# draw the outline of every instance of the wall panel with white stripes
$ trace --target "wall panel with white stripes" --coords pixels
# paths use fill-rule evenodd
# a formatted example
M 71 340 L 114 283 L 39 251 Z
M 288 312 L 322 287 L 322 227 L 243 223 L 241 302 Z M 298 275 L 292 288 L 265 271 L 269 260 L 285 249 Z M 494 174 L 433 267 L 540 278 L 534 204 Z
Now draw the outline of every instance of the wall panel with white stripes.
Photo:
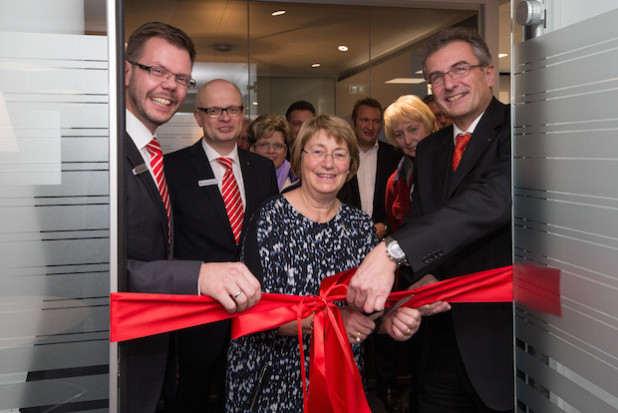
M 618 407 L 618 78 L 618 10 L 613 10 L 518 44 L 514 49 L 513 92 L 514 243 L 516 263 L 530 263 L 559 270 L 560 313 L 550 314 L 518 304 L 516 314 L 516 361 L 518 410 L 529 412 L 615 412 Z

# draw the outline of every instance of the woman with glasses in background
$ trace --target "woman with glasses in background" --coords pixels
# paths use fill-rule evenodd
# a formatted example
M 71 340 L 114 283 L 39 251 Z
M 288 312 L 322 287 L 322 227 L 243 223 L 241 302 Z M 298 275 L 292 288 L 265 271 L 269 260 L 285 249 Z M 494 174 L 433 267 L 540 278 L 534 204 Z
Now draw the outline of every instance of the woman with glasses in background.
M 282 116 L 274 114 L 266 114 L 258 117 L 248 126 L 247 136 L 251 151 L 268 158 L 273 161 L 276 171 L 278 186 L 281 191 L 299 180 L 292 170 L 290 162 L 286 160 L 286 156 L 288 144 L 292 139 L 292 131 L 286 119 Z
M 372 221 L 364 212 L 340 202 L 336 196 L 340 188 L 356 173 L 359 163 L 359 148 L 353 131 L 347 121 L 333 116 L 323 114 L 305 121 L 291 152 L 291 165 L 296 175 L 300 177 L 301 185 L 265 202 L 255 214 L 249 226 L 244 240 L 242 256 L 243 261 L 261 283 L 262 292 L 301 295 L 318 295 L 322 279 L 359 265 L 363 258 L 378 242 Z M 295 413 L 303 411 L 303 396 L 297 320 L 274 329 L 232 340 L 228 353 L 227 390 L 227 412 L 262 412 Z M 374 322 L 358 311 L 342 305 L 341 311 L 345 332 L 362 374 L 362 343 L 375 327 Z M 312 336 L 313 315 L 301 320 L 306 367 L 309 366 L 309 347 Z M 408 326 L 414 332 L 418 327 L 419 320 L 412 320 Z

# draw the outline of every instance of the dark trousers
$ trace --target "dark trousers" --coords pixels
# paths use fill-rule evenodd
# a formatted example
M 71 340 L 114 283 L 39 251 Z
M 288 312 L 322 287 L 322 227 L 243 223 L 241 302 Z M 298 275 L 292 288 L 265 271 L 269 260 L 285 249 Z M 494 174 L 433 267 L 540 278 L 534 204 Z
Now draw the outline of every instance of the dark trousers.
M 223 413 L 225 409 L 225 379 L 227 364 L 227 345 L 221 346 L 216 354 L 205 356 L 201 350 L 202 343 L 207 343 L 208 337 L 202 330 L 202 326 L 182 330 L 178 335 L 178 363 L 179 367 L 178 382 L 178 387 L 175 404 L 177 413 Z M 212 393 L 216 394 L 216 400 L 213 407 L 211 401 Z
M 430 340 L 426 342 L 430 347 L 427 356 L 427 364 L 421 377 L 417 404 L 419 413 L 497 413 L 498 411 L 488 408 L 482 401 L 475 390 L 468 376 L 456 342 L 451 314 L 445 313 L 433 317 L 430 334 Z

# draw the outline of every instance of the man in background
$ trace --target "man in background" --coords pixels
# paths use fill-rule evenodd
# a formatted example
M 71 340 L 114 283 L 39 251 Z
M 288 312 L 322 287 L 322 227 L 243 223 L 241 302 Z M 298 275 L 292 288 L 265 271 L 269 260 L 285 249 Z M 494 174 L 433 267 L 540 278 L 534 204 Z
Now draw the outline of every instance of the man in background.
M 288 108 L 285 115 L 288 122 L 292 130 L 293 139 L 289 147 L 291 147 L 295 141 L 297 137 L 299 131 L 301 127 L 306 120 L 315 116 L 316 112 L 314 106 L 309 102 L 303 100 L 299 100 L 292 103 Z
M 451 118 L 445 113 L 442 110 L 435 101 L 435 98 L 433 94 L 429 94 L 423 98 L 423 102 L 426 103 L 434 115 L 438 124 L 439 129 L 443 129 L 449 126 L 453 123 Z
M 385 202 L 387 180 L 396 169 L 402 154 L 389 144 L 378 140 L 382 124 L 382 107 L 377 100 L 370 98 L 358 100 L 353 109 L 351 121 L 360 148 L 360 164 L 358 172 L 351 180 L 347 181 L 339 192 L 338 198 L 347 204 L 361 209 L 372 218 L 379 238 L 382 239 L 388 232 Z

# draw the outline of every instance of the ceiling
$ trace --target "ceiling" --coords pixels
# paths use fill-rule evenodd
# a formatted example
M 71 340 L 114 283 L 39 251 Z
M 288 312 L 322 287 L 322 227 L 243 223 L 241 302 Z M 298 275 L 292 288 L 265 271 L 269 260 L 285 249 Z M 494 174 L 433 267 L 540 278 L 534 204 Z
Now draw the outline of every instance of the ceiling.
M 189 34 L 196 44 L 198 62 L 235 63 L 254 63 L 260 76 L 334 77 L 340 78 L 366 67 L 369 62 L 374 62 L 412 48 L 421 40 L 444 27 L 461 22 L 474 22 L 476 11 L 354 6 L 234 0 L 125 0 L 125 32 L 127 36 L 143 23 L 150 21 L 162 21 L 181 28 Z M 500 53 L 509 53 L 510 41 L 510 24 L 508 2 L 501 7 L 500 28 L 501 32 Z M 500 72 L 509 72 L 510 59 L 500 59 Z M 271 16 L 276 10 L 286 10 L 282 16 Z M 343 53 L 336 48 L 343 44 L 350 49 Z M 311 68 L 313 63 L 321 63 L 319 68 Z M 215 48 L 230 48 L 226 51 L 220 51 Z

